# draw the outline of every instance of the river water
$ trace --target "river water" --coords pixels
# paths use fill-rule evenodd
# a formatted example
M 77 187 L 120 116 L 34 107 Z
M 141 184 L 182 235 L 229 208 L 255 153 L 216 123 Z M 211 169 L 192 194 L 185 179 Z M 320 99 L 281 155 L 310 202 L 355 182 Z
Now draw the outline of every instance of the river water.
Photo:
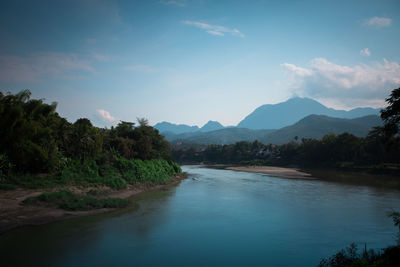
M 73 219 L 40 226 L 20 228 L 0 236 L 0 250 L 2 266 L 225 266 L 316 266 L 321 258 L 329 256 L 353 242 L 361 247 L 380 248 L 395 244 L 396 230 L 387 214 L 394 209 L 400 210 L 400 192 L 395 190 L 333 183 L 317 180 L 303 180 L 276 178 L 268 175 L 202 168 L 195 166 L 183 166 L 184 170 L 191 175 L 178 185 L 159 191 L 142 194 L 134 198 L 136 205 L 128 209 L 107 214 Z

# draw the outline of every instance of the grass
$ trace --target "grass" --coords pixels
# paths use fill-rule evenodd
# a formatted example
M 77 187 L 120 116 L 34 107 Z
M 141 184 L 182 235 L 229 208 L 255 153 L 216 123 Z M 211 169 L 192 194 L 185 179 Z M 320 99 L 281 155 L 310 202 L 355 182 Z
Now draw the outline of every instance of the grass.
M 28 205 L 33 204 L 44 203 L 57 206 L 59 208 L 72 211 L 85 211 L 94 209 L 109 208 L 119 208 L 128 206 L 129 201 L 124 199 L 118 198 L 110 198 L 98 199 L 84 195 L 80 195 L 76 194 L 71 191 L 67 190 L 60 190 L 60 191 L 48 193 L 44 193 L 36 197 L 31 197 L 24 200 L 22 204 Z

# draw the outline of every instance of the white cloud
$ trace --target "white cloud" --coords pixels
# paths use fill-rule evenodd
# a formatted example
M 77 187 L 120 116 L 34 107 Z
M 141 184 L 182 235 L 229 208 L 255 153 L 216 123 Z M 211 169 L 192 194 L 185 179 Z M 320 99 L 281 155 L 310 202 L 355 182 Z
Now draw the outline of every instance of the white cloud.
M 286 63 L 281 65 L 291 74 L 292 82 L 292 90 L 297 94 L 316 98 L 335 99 L 338 101 L 354 104 L 353 99 L 357 99 L 358 103 L 364 102 L 365 104 L 373 102 L 377 103 L 387 97 L 392 89 L 399 87 L 400 83 L 400 65 L 396 62 L 390 62 L 384 58 L 382 63 L 376 62 L 369 65 L 363 64 L 352 66 L 344 66 L 333 63 L 323 58 L 315 58 L 310 63 L 308 68 L 300 67 Z
M 223 36 L 226 34 L 230 34 L 234 36 L 244 37 L 244 34 L 242 33 L 237 29 L 236 28 L 232 29 L 228 28 L 224 26 L 217 25 L 213 25 L 201 22 L 185 20 L 186 21 L 182 21 L 183 24 L 193 26 L 204 30 L 208 33 L 212 35 Z
M 392 19 L 383 17 L 376 17 L 376 16 L 371 18 L 367 20 L 366 20 L 364 24 L 367 26 L 379 28 L 387 27 L 391 25 L 392 21 Z
M 205 31 L 208 33 L 212 35 L 223 36 L 225 35 L 221 32 L 217 31 L 209 30 L 210 31 Z
M 187 5 L 187 1 L 185 0 L 162 0 L 159 2 L 165 5 L 173 5 L 177 6 L 182 7 Z
M 370 50 L 368 49 L 370 48 L 366 48 L 361 50 L 360 51 L 360 55 L 365 56 L 370 56 L 371 54 Z
M 148 65 L 145 65 L 139 64 L 137 65 L 133 65 L 127 66 L 123 69 L 130 71 L 146 72 L 151 73 L 156 72 L 158 71 L 154 68 Z
M 72 54 L 52 52 L 42 52 L 40 53 L 35 53 L 24 57 L 20 56 L 6 55 L 0 55 L 0 80 L 3 81 L 32 82 L 37 82 L 45 78 L 71 78 L 82 77 L 83 73 L 77 75 L 76 71 L 82 71 L 86 73 L 90 72 L 94 72 L 94 70 L 87 58 L 77 54 Z
M 356 107 L 365 107 L 380 108 L 386 106 L 385 99 L 371 99 L 353 98 L 349 99 L 351 100 L 343 101 L 342 99 L 334 98 L 318 98 L 317 100 L 321 103 L 328 107 L 330 107 L 341 110 L 348 110 L 352 109 Z
M 284 63 L 280 65 L 284 67 L 288 70 L 293 74 L 296 76 L 303 77 L 310 76 L 312 75 L 312 71 L 308 69 L 300 67 L 298 67 L 293 64 L 288 63 Z
M 118 121 L 118 119 L 114 117 L 107 111 L 102 109 L 98 109 L 97 111 L 96 109 L 97 114 L 105 121 L 109 123 L 112 123 Z

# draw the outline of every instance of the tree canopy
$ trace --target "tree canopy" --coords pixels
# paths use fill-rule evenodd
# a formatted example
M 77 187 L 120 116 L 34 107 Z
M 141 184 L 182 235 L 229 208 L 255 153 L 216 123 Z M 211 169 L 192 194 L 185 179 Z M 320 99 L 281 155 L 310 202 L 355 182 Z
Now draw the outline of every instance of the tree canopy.
M 388 107 L 386 108 L 381 111 L 381 117 L 385 122 L 385 128 L 387 131 L 391 131 L 392 134 L 396 134 L 399 130 L 400 120 L 400 88 L 397 88 L 392 91 L 389 98 L 386 99 L 387 104 L 388 102 Z
M 0 154 L 2 161 L 1 165 L 14 166 L 14 171 L 23 172 L 51 172 L 60 169 L 67 158 L 74 159 L 83 162 L 87 160 L 110 158 L 114 155 L 120 156 L 130 159 L 136 158 L 141 159 L 171 159 L 169 151 L 169 144 L 159 132 L 148 124 L 147 119 L 138 119 L 138 127 L 132 122 L 121 121 L 115 128 L 107 129 L 101 129 L 94 126 L 88 118 L 81 118 L 72 124 L 60 116 L 56 111 L 57 103 L 46 104 L 43 99 L 31 99 L 31 92 L 26 90 L 16 94 L 4 94 L 0 92 Z

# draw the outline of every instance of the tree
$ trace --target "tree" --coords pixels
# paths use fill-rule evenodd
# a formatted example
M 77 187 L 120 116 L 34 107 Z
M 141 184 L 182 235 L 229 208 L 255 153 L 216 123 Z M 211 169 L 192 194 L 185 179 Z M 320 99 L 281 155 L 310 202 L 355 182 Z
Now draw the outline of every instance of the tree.
M 400 88 L 397 88 L 392 91 L 389 98 L 386 99 L 387 104 L 388 102 L 388 107 L 382 110 L 381 113 L 381 118 L 384 120 L 385 124 L 385 130 L 393 135 L 394 135 L 399 131 L 400 117 Z
M 135 123 L 131 122 L 121 121 L 119 122 L 115 129 L 118 137 L 128 138 L 132 138 L 133 136 L 133 131 Z
M 143 118 L 137 120 L 140 126 L 135 128 L 133 132 L 133 139 L 135 142 L 135 150 L 136 154 L 135 156 L 143 160 L 148 159 L 156 158 L 161 159 L 159 158 L 170 160 L 169 144 L 164 138 L 164 136 L 160 135 L 158 130 L 148 125 L 148 121 Z
M 60 155 L 57 145 L 57 133 L 56 128 L 61 119 L 55 111 L 57 104 L 53 102 L 51 105 L 43 103 L 43 99 L 37 100 L 30 100 L 30 91 L 26 90 L 14 95 L 10 93 L 5 95 L 0 93 L 0 153 L 4 153 L 16 167 L 17 171 L 41 172 L 54 170 L 58 166 Z
M 394 212 L 389 213 L 388 216 L 392 218 L 394 225 L 394 226 L 398 227 L 399 231 L 397 234 L 397 242 L 399 246 L 400 244 L 400 212 L 392 211 Z
M 79 159 L 83 162 L 89 158 L 93 158 L 99 154 L 102 149 L 103 137 L 101 133 L 98 128 L 94 127 L 89 120 L 85 118 L 81 118 L 76 121 L 73 125 L 73 130 L 70 139 L 70 147 L 72 148 L 72 152 L 70 156 L 75 157 Z
M 388 106 L 381 111 L 381 118 L 384 120 L 385 124 L 382 129 L 384 137 L 385 147 L 385 152 L 386 158 L 393 162 L 400 162 L 400 139 L 399 135 L 400 117 L 400 87 L 392 91 L 389 98 L 386 99 Z

